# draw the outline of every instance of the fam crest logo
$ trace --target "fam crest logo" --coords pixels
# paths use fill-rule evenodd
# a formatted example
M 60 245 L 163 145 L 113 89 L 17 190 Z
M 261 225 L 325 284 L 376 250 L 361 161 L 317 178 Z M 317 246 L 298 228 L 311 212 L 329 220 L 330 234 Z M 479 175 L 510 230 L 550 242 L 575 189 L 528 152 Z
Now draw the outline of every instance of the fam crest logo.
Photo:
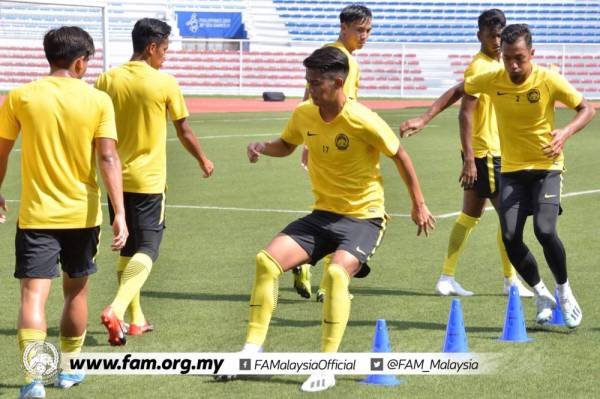
M 539 102 L 540 98 L 540 92 L 537 88 L 533 88 L 527 92 L 527 98 L 530 103 L 535 103 Z
M 339 133 L 335 138 L 335 144 L 338 149 L 342 151 L 346 150 L 349 146 L 349 139 L 347 135 L 343 133 Z
M 47 342 L 34 342 L 27 345 L 24 351 L 22 360 L 23 366 L 29 375 L 35 380 L 46 382 L 52 381 L 58 372 L 58 368 L 60 357 L 58 352 L 55 346 Z

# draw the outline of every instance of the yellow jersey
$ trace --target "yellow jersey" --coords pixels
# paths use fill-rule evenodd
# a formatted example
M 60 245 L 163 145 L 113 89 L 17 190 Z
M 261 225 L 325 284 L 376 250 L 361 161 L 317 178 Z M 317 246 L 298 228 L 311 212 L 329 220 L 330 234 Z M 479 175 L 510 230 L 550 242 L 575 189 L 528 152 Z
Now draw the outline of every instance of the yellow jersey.
M 494 71 L 471 77 L 465 80 L 465 92 L 470 95 L 481 93 L 488 94 L 495 109 L 500 136 L 502 159 L 501 172 L 510 172 L 522 170 L 562 170 L 564 165 L 564 157 L 562 153 L 554 159 L 548 158 L 543 151 L 543 147 L 552 141 L 551 133 L 554 129 L 554 102 L 559 101 L 571 108 L 576 108 L 583 100 L 582 95 L 562 76 L 557 73 L 534 64 L 530 76 L 520 85 L 514 85 L 505 69 Z
M 119 143 L 118 149 L 123 171 L 123 188 L 124 192 L 159 194 L 164 192 L 166 185 L 166 157 L 167 111 L 173 121 L 183 119 L 189 115 L 180 87 L 174 77 L 153 68 L 144 61 L 131 61 L 121 66 L 114 68 L 99 76 L 95 87 L 109 94 L 114 106 Z
M 480 94 L 472 117 L 472 146 L 475 158 L 483 158 L 489 155 L 496 157 L 501 156 L 500 147 L 500 143 L 495 111 L 488 95 L 484 94 Z M 501 63 L 480 51 L 475 56 L 465 71 L 464 76 L 465 79 L 480 74 L 493 71 L 497 71 L 504 67 Z
M 354 100 L 358 100 L 358 92 L 360 76 L 360 70 L 358 64 L 350 52 L 346 48 L 342 42 L 339 39 L 338 41 L 324 45 L 334 47 L 340 50 L 347 56 L 349 65 L 349 70 L 348 75 L 345 81 L 343 89 L 344 93 L 348 99 Z
M 100 193 L 96 175 L 95 138 L 117 139 L 113 108 L 109 97 L 79 79 L 47 76 L 13 90 L 8 95 L 0 109 L 0 137 L 14 141 L 22 131 L 21 172 L 21 197 L 18 224 L 21 229 L 69 229 L 95 227 L 101 224 L 102 216 L 100 202 Z
M 362 218 L 385 217 L 383 181 L 381 176 L 379 160 L 381 153 L 391 157 L 396 154 L 400 146 L 399 140 L 387 124 L 374 112 L 355 101 L 346 101 L 342 110 L 332 122 L 323 122 L 318 107 L 306 100 L 295 109 L 280 139 L 294 145 L 307 145 L 310 155 L 309 173 L 315 200 L 313 209 L 327 211 L 351 217 Z

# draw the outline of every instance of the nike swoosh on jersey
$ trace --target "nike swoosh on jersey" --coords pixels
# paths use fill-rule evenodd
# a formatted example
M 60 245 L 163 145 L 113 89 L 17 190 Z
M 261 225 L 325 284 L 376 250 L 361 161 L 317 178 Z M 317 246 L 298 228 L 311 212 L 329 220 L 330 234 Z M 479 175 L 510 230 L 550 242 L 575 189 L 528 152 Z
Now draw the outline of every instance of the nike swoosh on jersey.
M 547 194 L 547 192 L 544 196 L 545 199 L 548 199 L 557 197 L 557 195 Z

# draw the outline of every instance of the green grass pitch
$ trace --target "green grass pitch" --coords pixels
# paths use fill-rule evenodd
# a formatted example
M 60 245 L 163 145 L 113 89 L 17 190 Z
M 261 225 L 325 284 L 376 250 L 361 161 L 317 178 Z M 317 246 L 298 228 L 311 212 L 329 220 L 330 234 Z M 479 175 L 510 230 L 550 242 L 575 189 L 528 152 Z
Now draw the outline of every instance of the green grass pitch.
M 289 113 L 199 114 L 190 119 L 216 169 L 213 178 L 203 180 L 199 167 L 177 141 L 173 129 L 169 130 L 168 161 L 167 228 L 159 259 L 141 294 L 146 317 L 156 325 L 156 331 L 143 337 L 132 337 L 125 348 L 111 348 L 99 319 L 100 311 L 110 302 L 116 290 L 115 265 L 117 256 L 109 250 L 110 229 L 104 223 L 98 273 L 92 277 L 89 297 L 90 317 L 85 350 L 107 352 L 190 352 L 239 351 L 245 336 L 249 295 L 254 275 L 254 256 L 284 225 L 298 217 L 299 213 L 279 213 L 265 210 L 308 211 L 312 198 L 308 178 L 299 163 L 299 151 L 285 159 L 262 158 L 257 165 L 248 164 L 245 149 L 248 142 L 276 137 L 286 122 Z M 366 386 L 355 383 L 363 376 L 339 376 L 336 388 L 315 396 L 328 397 L 502 398 L 507 397 L 540 398 L 600 398 L 600 314 L 595 296 L 600 279 L 599 192 L 563 198 L 564 215 L 559 218 L 559 232 L 567 250 L 570 281 L 584 312 L 583 324 L 575 331 L 554 327 L 537 327 L 534 322 L 535 307 L 531 299 L 523 302 L 529 336 L 536 340 L 528 344 L 499 343 L 507 300 L 502 293 L 502 273 L 496 243 L 497 216 L 488 211 L 471 237 L 457 269 L 457 279 L 477 296 L 461 299 L 470 351 L 498 353 L 502 362 L 496 374 L 484 376 L 405 376 L 406 384 L 395 387 Z M 374 270 L 367 279 L 352 281 L 352 313 L 340 351 L 370 352 L 376 318 L 386 318 L 394 352 L 432 352 L 441 351 L 451 299 L 433 296 L 454 216 L 439 218 L 435 232 L 430 238 L 416 237 L 416 228 L 408 217 L 398 216 L 391 221 L 384 242 L 371 262 Z M 47 398 L 157 398 L 300 397 L 299 385 L 306 377 L 280 376 L 266 382 L 242 381 L 220 384 L 205 376 L 89 376 L 83 385 L 64 392 L 48 387 Z M 460 211 L 462 194 L 458 182 L 460 162 L 456 108 L 441 115 L 422 134 L 402 141 L 415 165 L 430 210 L 437 215 Z M 8 222 L 0 228 L 0 264 L 4 270 L 0 282 L 0 397 L 16 397 L 21 381 L 15 328 L 19 302 L 18 282 L 12 277 L 14 261 L 14 229 L 18 204 L 12 201 Z M 279 307 L 273 318 L 265 347 L 270 352 L 315 351 L 319 350 L 321 305 L 298 297 L 291 285 L 291 274 L 281 278 Z M 587 129 L 569 140 L 566 149 L 565 193 L 600 189 L 599 117 Z M 382 158 L 388 212 L 400 215 L 410 213 L 410 201 L 392 162 Z M 57 343 L 57 327 L 62 303 L 61 284 L 57 279 L 47 306 L 50 342 Z M 2 193 L 9 200 L 19 199 L 19 153 L 13 153 Z M 553 280 L 528 221 L 525 238 L 539 262 L 543 279 L 553 289 Z M 396 131 L 400 121 L 420 113 L 420 109 L 379 112 Z M 562 126 L 574 112 L 560 109 L 557 113 L 557 126 Z M 322 271 L 314 269 L 313 292 Z

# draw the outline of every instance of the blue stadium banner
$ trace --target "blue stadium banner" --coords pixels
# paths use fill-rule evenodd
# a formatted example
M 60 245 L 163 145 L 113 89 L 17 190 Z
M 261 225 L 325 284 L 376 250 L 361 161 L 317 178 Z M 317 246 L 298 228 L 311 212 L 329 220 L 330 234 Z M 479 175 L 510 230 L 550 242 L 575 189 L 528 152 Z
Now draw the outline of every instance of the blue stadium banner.
M 182 12 L 176 11 L 179 31 L 182 37 L 188 37 L 217 38 L 244 39 L 248 37 L 247 36 L 244 25 L 242 22 L 242 13 L 238 12 Z

